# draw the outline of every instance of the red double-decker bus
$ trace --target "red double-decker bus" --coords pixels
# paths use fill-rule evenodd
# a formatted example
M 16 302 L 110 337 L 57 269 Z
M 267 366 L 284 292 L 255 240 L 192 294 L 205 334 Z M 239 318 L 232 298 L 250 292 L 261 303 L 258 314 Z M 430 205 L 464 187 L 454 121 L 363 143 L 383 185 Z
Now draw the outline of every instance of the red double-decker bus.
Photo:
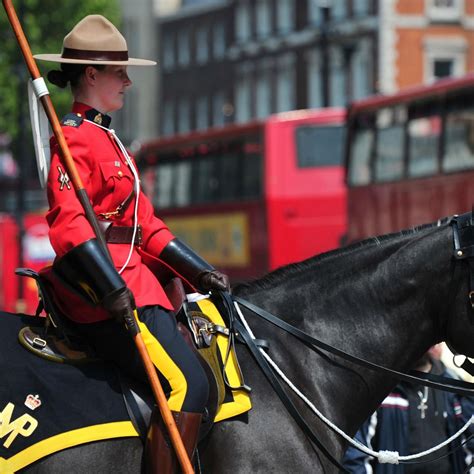
M 370 236 L 383 234 L 436 220 L 441 217 L 469 211 L 474 202 L 474 74 L 462 78 L 441 80 L 431 85 L 412 88 L 390 96 L 376 96 L 354 103 L 347 110 L 347 135 L 345 151 L 347 171 L 348 199 L 348 241 L 356 241 Z
M 295 111 L 271 116 L 267 120 L 165 138 L 145 144 L 136 156 L 141 172 L 144 189 L 151 199 L 159 216 L 163 218 L 174 232 L 213 265 L 227 272 L 234 282 L 255 278 L 279 266 L 302 259 L 338 246 L 346 228 L 346 195 L 342 162 L 345 130 L 345 111 L 341 109 Z
M 19 266 L 19 229 L 16 221 L 12 215 L 7 213 L 0 213 L 0 310 L 24 312 L 28 314 L 34 314 L 39 302 L 36 284 L 34 279 L 16 276 L 15 271 Z M 23 266 L 38 271 L 45 266 L 52 263 L 55 255 L 50 243 L 48 233 L 49 228 L 45 219 L 43 212 L 27 212 L 23 220 L 24 231 L 23 242 Z M 20 285 L 23 286 L 20 292 Z

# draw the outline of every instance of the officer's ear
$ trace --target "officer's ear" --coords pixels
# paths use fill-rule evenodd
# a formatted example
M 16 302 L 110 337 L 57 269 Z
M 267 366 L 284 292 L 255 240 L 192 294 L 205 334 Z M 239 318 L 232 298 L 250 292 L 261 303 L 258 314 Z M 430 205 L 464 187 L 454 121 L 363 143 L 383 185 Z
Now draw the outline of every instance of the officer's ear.
M 87 85 L 94 85 L 96 81 L 98 71 L 92 66 L 87 66 L 85 70 L 84 71 L 84 79 Z

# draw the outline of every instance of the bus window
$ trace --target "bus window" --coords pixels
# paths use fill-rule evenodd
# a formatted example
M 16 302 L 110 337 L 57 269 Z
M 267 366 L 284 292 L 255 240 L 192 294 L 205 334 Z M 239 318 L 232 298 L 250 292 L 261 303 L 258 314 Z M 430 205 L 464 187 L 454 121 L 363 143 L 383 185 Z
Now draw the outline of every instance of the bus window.
M 177 207 L 181 207 L 189 205 L 191 200 L 191 162 L 187 160 L 177 163 L 176 162 L 175 171 L 174 189 L 171 191 L 174 197 L 174 201 L 172 205 Z
M 192 204 L 208 203 L 214 200 L 214 198 L 217 193 L 219 183 L 217 175 L 217 161 L 215 156 L 210 155 L 197 159 L 193 161 L 193 166 L 192 175 L 196 181 L 193 192 Z
M 263 173 L 263 154 L 261 145 L 257 141 L 250 142 L 250 141 L 245 144 L 242 160 L 241 181 L 242 179 L 242 198 L 247 200 L 261 197 L 263 193 L 263 181 L 262 177 Z
M 226 202 L 239 200 L 240 196 L 240 189 L 239 191 L 241 180 L 239 166 L 239 153 L 235 151 L 228 151 L 223 153 L 219 161 L 219 194 L 216 199 L 220 202 Z
M 401 179 L 404 173 L 404 128 L 403 121 L 406 115 L 405 108 L 386 108 L 377 112 L 377 138 L 375 162 L 375 180 L 378 182 L 395 181 Z
M 354 122 L 353 127 L 354 127 L 352 135 L 353 139 L 350 149 L 350 153 L 348 174 L 348 181 L 351 186 L 359 186 L 368 184 L 371 178 L 370 167 L 371 156 L 374 144 L 374 117 L 371 115 L 361 115 Z
M 170 207 L 172 204 L 172 193 L 171 191 L 173 183 L 173 177 L 174 165 L 171 163 L 164 163 L 157 166 L 155 174 L 156 183 L 156 187 L 155 192 L 153 196 L 153 204 L 156 208 L 160 209 Z
M 147 178 L 146 189 L 148 195 L 152 197 L 153 205 L 158 209 L 181 207 L 211 203 L 229 202 L 255 198 L 261 196 L 262 186 L 262 164 L 261 147 L 253 137 L 225 144 L 217 142 L 212 144 L 204 143 L 186 149 L 181 152 L 173 154 L 164 153 L 159 156 L 160 163 L 154 166 L 151 175 L 148 169 L 146 174 Z M 154 181 L 149 184 L 150 176 Z
M 408 177 L 427 177 L 438 173 L 438 155 L 439 143 L 441 132 L 441 120 L 439 108 L 437 105 L 429 109 L 416 107 L 409 112 L 411 116 L 408 125 Z
M 335 126 L 316 126 L 301 126 L 295 128 L 298 167 L 303 168 L 310 167 L 339 166 L 341 165 L 343 153 L 342 149 L 345 138 L 345 128 L 339 125 Z
M 471 104 L 464 104 L 454 103 L 448 110 L 446 118 L 445 149 L 442 166 L 444 172 L 451 172 L 474 168 L 474 106 Z

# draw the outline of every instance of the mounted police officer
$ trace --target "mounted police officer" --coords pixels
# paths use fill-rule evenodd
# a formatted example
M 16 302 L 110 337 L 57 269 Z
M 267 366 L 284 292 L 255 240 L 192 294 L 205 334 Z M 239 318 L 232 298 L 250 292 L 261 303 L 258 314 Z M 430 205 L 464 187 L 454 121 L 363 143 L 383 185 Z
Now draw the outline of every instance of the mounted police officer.
M 125 39 L 110 21 L 99 15 L 90 15 L 81 20 L 64 39 L 62 54 L 36 54 L 37 59 L 61 63 L 61 68 L 48 73 L 48 80 L 61 88 L 70 84 L 74 101 L 71 112 L 62 121 L 63 133 L 95 213 L 106 229 L 105 234 L 113 264 L 105 256 L 84 213 L 60 158 L 59 148 L 55 138 L 51 138 L 51 164 L 47 185 L 49 208 L 47 215 L 51 243 L 57 255 L 50 279 L 62 309 L 80 333 L 84 335 L 100 356 L 115 363 L 131 376 L 146 380 L 141 361 L 123 322 L 136 306 L 144 339 L 165 391 L 169 394 L 168 402 L 189 455 L 194 453 L 202 415 L 208 398 L 208 383 L 200 363 L 178 331 L 171 304 L 148 262 L 163 262 L 200 291 L 230 289 L 227 276 L 217 271 L 174 236 L 163 222 L 155 216 L 151 203 L 141 191 L 134 161 L 110 127 L 111 119 L 108 114 L 122 107 L 125 93 L 132 83 L 127 74 L 127 65 L 152 66 L 156 62 L 129 57 Z M 150 472 L 172 473 L 176 467 L 173 451 L 159 426 L 152 424 L 149 432 L 147 449 L 150 459 Z M 75 291 L 66 291 L 67 287 L 74 287 Z

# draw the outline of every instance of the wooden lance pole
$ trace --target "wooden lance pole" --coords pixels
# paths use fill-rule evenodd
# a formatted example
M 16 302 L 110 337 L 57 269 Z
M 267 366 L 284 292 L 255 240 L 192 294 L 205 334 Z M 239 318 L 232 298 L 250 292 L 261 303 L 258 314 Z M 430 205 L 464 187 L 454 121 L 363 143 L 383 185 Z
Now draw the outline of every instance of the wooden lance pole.
M 99 227 L 97 219 L 70 152 L 53 105 L 43 78 L 42 78 L 11 0 L 1 0 L 18 42 L 25 61 L 35 87 L 35 91 L 43 106 L 59 146 L 63 163 L 87 218 L 104 250 L 107 256 L 111 259 L 106 243 L 105 238 Z M 149 355 L 138 324 L 136 309 L 133 315 L 133 320 L 128 323 L 128 328 L 134 340 L 148 376 L 152 389 L 164 423 L 167 428 L 179 462 L 185 474 L 192 474 L 194 471 L 167 402 L 165 395 L 153 364 Z

